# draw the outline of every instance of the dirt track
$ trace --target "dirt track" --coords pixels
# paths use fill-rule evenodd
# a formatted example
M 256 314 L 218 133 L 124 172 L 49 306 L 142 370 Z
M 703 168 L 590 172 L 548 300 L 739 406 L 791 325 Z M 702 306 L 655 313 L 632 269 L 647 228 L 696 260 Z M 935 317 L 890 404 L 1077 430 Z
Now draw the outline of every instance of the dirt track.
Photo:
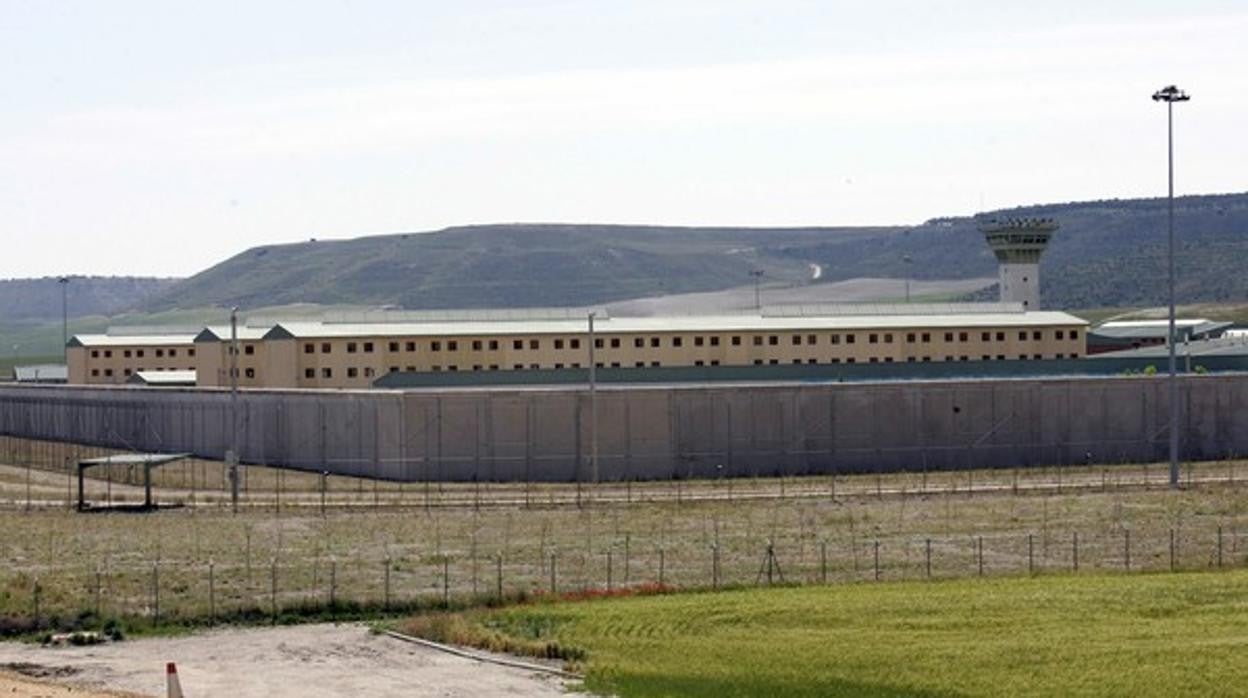
M 87 696 L 91 698 L 119 695 L 110 693 L 82 693 L 82 689 L 127 692 L 147 696 L 165 696 L 164 662 L 176 661 L 183 690 L 189 698 L 227 695 L 231 698 L 358 695 L 367 696 L 564 696 L 563 686 L 557 679 L 526 671 L 490 665 L 433 651 L 387 637 L 372 635 L 364 626 L 323 624 L 259 629 L 224 629 L 187 637 L 144 639 L 91 647 L 48 648 L 0 642 L 0 665 L 20 663 L 26 665 L 24 673 L 42 671 L 75 691 L 0 674 L 0 695 L 25 697 Z

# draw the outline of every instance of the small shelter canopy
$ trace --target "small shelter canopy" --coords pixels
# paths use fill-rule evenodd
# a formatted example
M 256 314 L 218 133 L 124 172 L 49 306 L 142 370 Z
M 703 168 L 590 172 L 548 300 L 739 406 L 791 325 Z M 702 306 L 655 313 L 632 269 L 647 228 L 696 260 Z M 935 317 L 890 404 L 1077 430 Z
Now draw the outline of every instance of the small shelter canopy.
M 149 509 L 153 507 L 151 484 L 151 469 L 190 457 L 189 453 L 179 453 L 165 454 L 153 453 L 151 454 L 120 454 L 102 457 L 85 459 L 78 461 L 78 510 L 83 512 L 87 508 L 84 496 L 84 473 L 87 468 L 98 466 L 111 465 L 142 466 L 144 470 L 144 487 L 145 493 L 144 508 Z

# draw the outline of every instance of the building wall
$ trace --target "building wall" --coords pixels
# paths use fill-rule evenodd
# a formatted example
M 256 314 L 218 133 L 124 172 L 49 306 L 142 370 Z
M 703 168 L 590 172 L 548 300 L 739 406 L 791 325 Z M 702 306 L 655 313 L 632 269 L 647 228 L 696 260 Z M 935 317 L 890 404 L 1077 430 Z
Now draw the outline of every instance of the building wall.
M 1085 355 L 1083 326 L 1066 326 L 947 329 L 757 332 L 664 332 L 640 334 L 597 333 L 594 361 L 599 367 L 631 367 L 909 362 L 1075 358 Z M 589 367 L 588 334 L 507 336 L 310 338 L 294 339 L 294 386 L 305 388 L 365 388 L 384 373 L 395 371 L 415 372 L 517 370 Z M 269 372 L 275 380 L 291 371 L 282 360 L 275 360 Z
M 151 344 L 140 344 L 72 347 L 68 347 L 69 383 L 74 384 L 101 385 L 123 385 L 136 371 L 196 370 L 200 358 L 194 344 L 188 341 L 155 345 Z
M 1141 377 L 841 383 L 600 387 L 597 393 L 598 468 L 603 480 L 735 476 L 1080 464 L 1087 458 L 1110 463 L 1164 460 L 1168 449 L 1166 381 Z M 237 424 L 243 462 L 402 480 L 586 480 L 592 436 L 588 393 L 582 385 L 498 389 L 391 391 L 241 391 L 237 415 L 231 417 L 229 391 L 163 389 L 129 390 L 106 387 L 0 387 L 0 433 L 149 451 L 183 451 L 207 458 L 222 458 Z M 1184 459 L 1222 459 L 1248 452 L 1248 374 L 1180 377 L 1180 421 Z

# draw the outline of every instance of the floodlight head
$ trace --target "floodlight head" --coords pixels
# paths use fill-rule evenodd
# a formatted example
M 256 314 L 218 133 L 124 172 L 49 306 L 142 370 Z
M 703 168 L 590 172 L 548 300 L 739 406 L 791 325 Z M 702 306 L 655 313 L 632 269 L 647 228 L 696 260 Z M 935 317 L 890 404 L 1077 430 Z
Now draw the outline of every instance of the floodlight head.
M 1152 95 L 1152 100 L 1160 102 L 1168 102 L 1170 103 L 1190 100 L 1190 96 L 1182 90 L 1173 85 L 1170 85 L 1159 90 Z

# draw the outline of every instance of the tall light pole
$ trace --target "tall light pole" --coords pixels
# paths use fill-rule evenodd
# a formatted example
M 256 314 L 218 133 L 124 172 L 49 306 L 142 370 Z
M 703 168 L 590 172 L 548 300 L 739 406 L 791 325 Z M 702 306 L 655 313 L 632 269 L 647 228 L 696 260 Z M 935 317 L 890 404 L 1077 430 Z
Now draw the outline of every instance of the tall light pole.
M 599 480 L 598 455 L 598 438 L 596 384 L 596 340 L 594 324 L 597 312 L 588 312 L 588 344 L 590 416 L 590 449 L 591 481 L 595 488 Z
M 911 271 L 913 260 L 910 255 L 903 255 L 902 260 L 905 270 L 905 301 L 907 304 L 911 302 Z
M 239 348 L 237 330 L 237 321 L 238 307 L 233 307 L 230 314 L 231 334 L 229 354 L 229 369 L 231 396 L 230 403 L 231 425 L 231 446 L 227 458 L 231 491 L 232 514 L 238 514 L 239 492 L 239 472 L 238 468 L 239 458 L 238 417 L 238 358 Z
M 67 275 L 58 278 L 58 283 L 61 287 L 62 303 L 62 343 L 63 361 L 68 367 L 67 307 L 67 290 L 70 279 Z
M 1170 488 L 1178 488 L 1180 480 L 1179 463 L 1179 444 L 1178 393 L 1176 364 L 1175 253 L 1174 214 L 1174 160 L 1173 137 L 1173 106 L 1175 102 L 1188 101 L 1191 97 L 1174 85 L 1170 85 L 1159 90 L 1152 95 L 1152 100 L 1167 103 L 1168 147 L 1168 297 L 1169 312 L 1168 335 L 1168 364 L 1170 460 Z
M 752 269 L 749 273 L 754 279 L 755 303 L 755 309 L 761 311 L 761 279 L 764 274 L 764 270 L 760 269 Z

